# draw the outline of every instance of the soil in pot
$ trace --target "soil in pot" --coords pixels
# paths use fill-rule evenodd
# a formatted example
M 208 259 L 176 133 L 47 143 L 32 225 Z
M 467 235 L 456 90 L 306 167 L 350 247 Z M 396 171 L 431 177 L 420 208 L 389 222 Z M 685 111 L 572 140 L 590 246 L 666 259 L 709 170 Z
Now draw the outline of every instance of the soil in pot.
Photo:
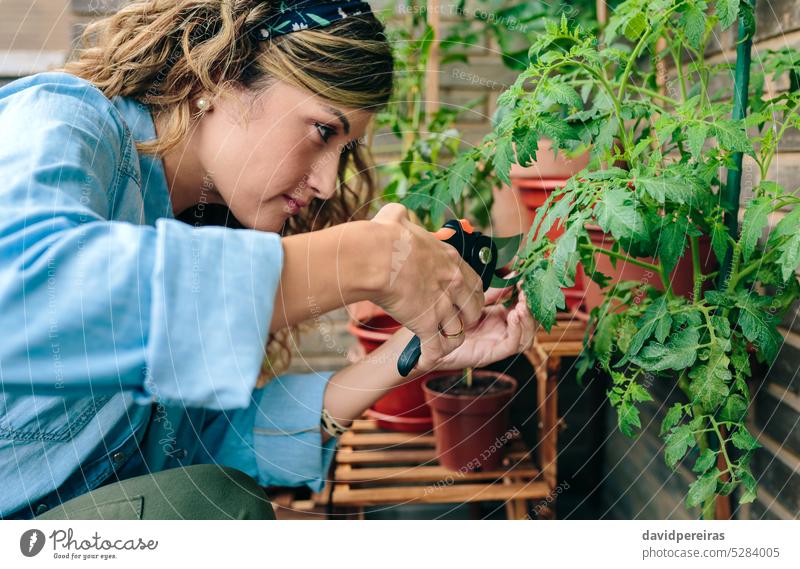
M 510 376 L 497 372 L 481 370 L 473 372 L 473 384 L 469 388 L 463 383 L 461 373 L 429 378 L 422 384 L 425 398 L 432 412 L 437 455 L 441 465 L 448 469 L 462 472 L 495 470 L 500 466 L 506 446 L 510 443 L 509 418 L 510 403 L 517 389 L 517 381 Z

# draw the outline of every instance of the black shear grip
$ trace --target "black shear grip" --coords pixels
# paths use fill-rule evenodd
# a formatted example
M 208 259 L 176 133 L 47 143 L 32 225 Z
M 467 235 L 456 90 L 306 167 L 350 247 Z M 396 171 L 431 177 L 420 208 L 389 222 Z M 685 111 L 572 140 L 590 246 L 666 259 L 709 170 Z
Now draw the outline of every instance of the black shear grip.
M 484 292 L 488 289 L 496 269 L 497 249 L 491 238 L 477 231 L 466 232 L 458 220 L 453 219 L 446 222 L 443 227 L 455 230 L 453 235 L 443 241 L 456 249 L 461 256 L 480 277 Z M 415 335 L 402 352 L 398 360 L 398 372 L 402 377 L 406 377 L 416 365 L 421 355 L 421 342 L 419 337 Z

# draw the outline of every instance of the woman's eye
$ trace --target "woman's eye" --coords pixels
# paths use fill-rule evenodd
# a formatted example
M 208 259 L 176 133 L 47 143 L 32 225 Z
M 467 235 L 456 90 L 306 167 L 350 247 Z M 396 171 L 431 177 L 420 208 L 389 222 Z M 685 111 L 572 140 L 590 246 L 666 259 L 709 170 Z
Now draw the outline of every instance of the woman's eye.
M 319 123 L 315 123 L 314 127 L 315 126 L 320 134 L 321 138 L 322 138 L 323 142 L 327 142 L 330 137 L 336 134 L 336 130 L 332 128 L 325 125 Z

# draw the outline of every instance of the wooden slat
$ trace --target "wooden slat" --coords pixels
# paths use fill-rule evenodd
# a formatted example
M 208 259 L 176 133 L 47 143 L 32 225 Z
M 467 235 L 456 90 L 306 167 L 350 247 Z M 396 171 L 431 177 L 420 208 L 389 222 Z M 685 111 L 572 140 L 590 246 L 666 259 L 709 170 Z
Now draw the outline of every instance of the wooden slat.
M 383 464 L 412 463 L 423 463 L 433 461 L 436 456 L 435 449 L 400 450 L 382 451 L 378 450 L 372 451 L 358 451 L 347 448 L 339 449 L 337 461 L 342 464 Z
M 583 352 L 584 346 L 582 341 L 550 342 L 537 342 L 537 343 L 548 355 L 559 356 L 578 356 Z
M 334 490 L 333 498 L 334 504 L 341 506 L 369 506 L 389 504 L 400 504 L 409 502 L 434 503 L 458 503 L 482 501 L 500 501 L 514 499 L 539 499 L 546 498 L 550 491 L 547 483 L 538 481 L 529 483 L 497 484 L 455 484 L 440 487 L 420 486 L 356 489 L 343 490 L 337 486 Z
M 450 470 L 440 466 L 393 467 L 351 468 L 337 468 L 335 476 L 337 481 L 352 483 L 367 482 L 381 483 L 392 482 L 431 482 L 446 481 L 452 478 L 456 481 L 485 480 L 495 480 L 512 473 L 515 477 L 524 478 L 536 478 L 540 473 L 537 468 L 528 464 L 523 464 L 511 468 L 480 472 L 461 473 Z
M 377 431 L 378 429 L 377 422 L 373 419 L 356 419 L 352 424 L 350 430 L 354 432 Z
M 435 443 L 433 434 L 394 432 L 379 432 L 349 431 L 340 436 L 340 444 L 342 447 L 349 446 L 427 446 L 432 447 Z

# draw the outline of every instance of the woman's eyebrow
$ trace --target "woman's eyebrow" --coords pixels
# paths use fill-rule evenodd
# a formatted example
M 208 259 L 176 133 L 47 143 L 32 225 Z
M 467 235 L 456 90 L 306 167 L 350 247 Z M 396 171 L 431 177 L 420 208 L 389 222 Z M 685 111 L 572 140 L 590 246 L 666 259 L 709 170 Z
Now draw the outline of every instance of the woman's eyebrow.
M 345 134 L 349 134 L 350 128 L 350 124 L 348 120 L 341 111 L 334 107 L 329 106 L 325 108 L 333 114 L 336 115 L 343 125 Z

